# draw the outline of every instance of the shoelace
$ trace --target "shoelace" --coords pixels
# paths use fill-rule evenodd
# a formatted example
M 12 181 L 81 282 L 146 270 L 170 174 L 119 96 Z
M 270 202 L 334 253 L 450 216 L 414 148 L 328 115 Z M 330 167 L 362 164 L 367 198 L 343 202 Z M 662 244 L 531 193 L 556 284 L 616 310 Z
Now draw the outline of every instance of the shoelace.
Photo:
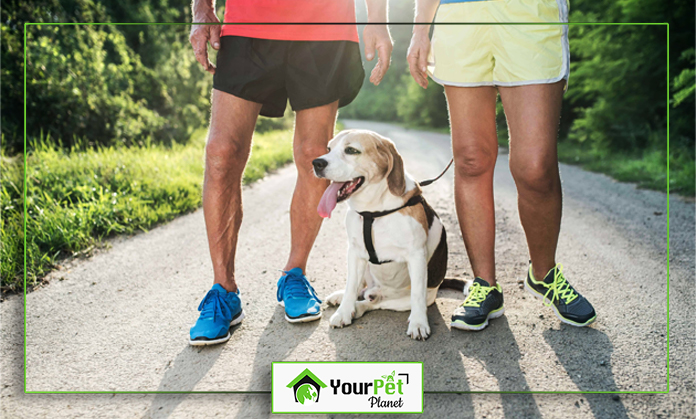
M 313 297 L 320 303 L 322 302 L 317 296 L 315 290 L 303 276 L 297 275 L 288 271 L 282 271 L 286 274 L 280 278 L 278 282 L 277 301 L 283 301 L 283 296 L 287 291 L 287 296 L 291 298 L 306 299 Z
M 488 294 L 487 288 L 492 288 L 490 287 L 484 287 L 478 283 L 473 283 L 469 291 L 469 295 L 468 296 L 462 305 L 464 307 L 479 307 L 480 303 L 484 301 Z
M 568 304 L 576 299 L 578 295 L 566 280 L 562 272 L 563 266 L 559 263 L 556 267 L 556 271 L 554 275 L 554 280 L 552 284 L 548 286 L 548 289 L 544 297 L 550 301 L 548 303 L 544 302 L 547 307 L 554 303 L 552 301 L 563 299 L 566 305 Z M 548 298 L 550 292 L 552 298 Z
M 232 320 L 232 313 L 230 308 L 226 303 L 221 293 L 216 290 L 210 290 L 198 307 L 198 311 L 201 311 L 201 317 L 207 317 L 212 316 L 214 321 L 218 316 L 226 320 Z

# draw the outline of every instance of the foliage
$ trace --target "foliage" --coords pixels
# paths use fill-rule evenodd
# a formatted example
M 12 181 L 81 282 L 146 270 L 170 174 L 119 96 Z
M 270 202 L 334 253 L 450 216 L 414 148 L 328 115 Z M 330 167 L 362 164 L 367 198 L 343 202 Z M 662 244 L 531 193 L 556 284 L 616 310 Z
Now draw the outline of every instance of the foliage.
M 71 149 L 59 148 L 47 137 L 33 144 L 27 163 L 27 283 L 31 287 L 61 260 L 97 245 L 105 238 L 115 234 L 130 234 L 140 230 L 146 230 L 177 215 L 194 210 L 200 206 L 203 169 L 204 132 L 199 130 L 187 145 L 177 144 L 169 146 L 148 143 L 132 147 L 112 146 L 89 147 L 82 143 L 74 145 Z M 19 157 L 11 158 L 2 157 L 1 164 L 3 173 L 0 206 L 2 210 L 2 247 L 0 251 L 2 262 L 2 288 L 12 290 L 21 289 L 23 266 L 22 161 Z M 289 130 L 256 134 L 250 160 L 244 174 L 244 183 L 248 184 L 263 177 L 265 173 L 292 160 L 292 138 Z
M 642 185 L 665 191 L 666 163 L 670 159 L 670 190 L 690 195 L 694 195 L 694 85 L 694 2 L 683 0 L 668 2 L 657 0 L 624 0 L 617 2 L 600 2 L 585 0 L 577 0 L 573 6 L 580 11 L 573 13 L 572 18 L 577 21 L 654 22 L 670 22 L 669 57 L 667 53 L 667 28 L 663 26 L 588 26 L 572 27 L 571 52 L 576 63 L 571 69 L 572 82 L 567 101 L 576 113 L 568 137 L 584 151 L 596 156 L 594 162 L 585 165 L 593 170 L 607 166 L 603 171 L 621 180 L 636 180 Z M 670 155 L 666 151 L 668 106 L 670 109 Z M 670 103 L 664 99 L 670 82 Z M 670 71 L 668 75 L 665 62 L 669 59 Z M 652 174 L 652 182 L 642 179 Z
M 666 71 L 666 31 L 664 27 L 649 26 L 645 27 L 579 26 L 572 28 L 571 54 L 575 62 L 571 63 L 571 81 L 566 101 L 576 112 L 568 138 L 581 144 L 587 142 L 590 147 L 596 149 L 606 148 L 612 151 L 644 149 L 650 146 L 651 133 L 658 131 L 664 134 L 660 136 L 663 144 L 666 138 L 666 104 L 665 95 L 667 82 Z M 644 48 L 647 42 L 655 43 L 654 48 Z
M 137 144 L 147 140 L 166 143 L 186 141 L 194 130 L 207 122 L 211 77 L 197 64 L 189 46 L 186 26 L 101 26 L 82 25 L 78 26 L 29 26 L 27 32 L 27 131 L 29 139 L 49 135 L 66 146 L 72 145 L 76 138 L 88 138 L 91 143 L 101 145 L 122 144 Z M 23 23 L 28 22 L 137 22 L 160 21 L 185 22 L 189 15 L 187 1 L 159 1 L 127 2 L 79 0 L 41 0 L 36 2 L 7 1 L 2 3 L 2 120 L 3 148 L 7 154 L 20 152 L 22 148 L 23 59 Z
M 409 83 L 411 78 L 410 74 L 404 74 L 402 84 L 406 86 L 397 98 L 397 114 L 402 121 L 419 121 L 419 125 L 431 127 L 442 127 L 448 125 L 448 111 L 443 89 L 441 86 L 431 81 L 427 89 L 423 89 L 415 83 Z

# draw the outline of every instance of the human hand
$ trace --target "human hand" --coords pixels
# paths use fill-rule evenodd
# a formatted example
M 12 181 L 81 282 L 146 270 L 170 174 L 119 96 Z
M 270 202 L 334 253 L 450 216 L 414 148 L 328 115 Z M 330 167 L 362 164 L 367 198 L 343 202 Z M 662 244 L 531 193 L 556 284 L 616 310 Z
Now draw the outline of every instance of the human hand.
M 424 89 L 428 87 L 427 62 L 427 58 L 431 47 L 431 43 L 427 31 L 417 27 L 418 30 L 414 31 L 409 48 L 408 49 L 407 58 L 410 73 L 415 81 Z
M 217 51 L 220 46 L 220 39 L 221 25 L 197 25 L 194 23 L 220 23 L 219 19 L 212 9 L 202 13 L 194 13 L 193 22 L 189 39 L 194 51 L 197 60 L 208 73 L 214 74 L 216 69 L 215 65 L 209 60 L 208 51 L 208 42 Z
M 391 59 L 391 55 L 393 48 L 393 43 L 386 25 L 366 25 L 363 34 L 363 41 L 365 45 L 365 56 L 368 61 L 373 61 L 376 52 L 378 56 L 378 61 L 371 73 L 369 80 L 375 85 L 379 85 L 387 71 L 390 65 Z

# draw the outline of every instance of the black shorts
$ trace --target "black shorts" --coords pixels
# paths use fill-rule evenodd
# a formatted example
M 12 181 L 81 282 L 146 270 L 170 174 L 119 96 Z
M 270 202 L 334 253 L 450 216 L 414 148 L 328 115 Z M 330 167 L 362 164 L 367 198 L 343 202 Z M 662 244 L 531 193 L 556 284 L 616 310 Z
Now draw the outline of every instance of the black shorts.
M 288 98 L 293 110 L 298 111 L 329 104 L 339 100 L 339 107 L 345 106 L 352 102 L 359 92 L 365 77 L 358 43 L 347 41 L 290 41 L 272 40 L 233 36 L 223 36 L 221 40 L 214 77 L 213 88 L 253 102 L 262 104 L 261 115 L 269 117 L 283 117 Z

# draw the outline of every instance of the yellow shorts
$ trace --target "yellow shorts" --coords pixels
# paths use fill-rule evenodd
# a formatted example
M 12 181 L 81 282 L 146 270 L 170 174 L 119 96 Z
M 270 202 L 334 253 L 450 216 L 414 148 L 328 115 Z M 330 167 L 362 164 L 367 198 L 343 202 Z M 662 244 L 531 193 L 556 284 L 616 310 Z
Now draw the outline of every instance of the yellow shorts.
M 432 79 L 442 85 L 469 87 L 484 86 L 514 86 L 550 83 L 568 79 L 570 60 L 567 25 L 435 25 L 428 65 L 428 72 Z M 568 21 L 568 0 L 475 0 L 471 1 L 442 0 L 435 19 L 435 23 L 470 22 L 489 22 L 494 23 L 517 22 L 551 22 L 556 23 Z

